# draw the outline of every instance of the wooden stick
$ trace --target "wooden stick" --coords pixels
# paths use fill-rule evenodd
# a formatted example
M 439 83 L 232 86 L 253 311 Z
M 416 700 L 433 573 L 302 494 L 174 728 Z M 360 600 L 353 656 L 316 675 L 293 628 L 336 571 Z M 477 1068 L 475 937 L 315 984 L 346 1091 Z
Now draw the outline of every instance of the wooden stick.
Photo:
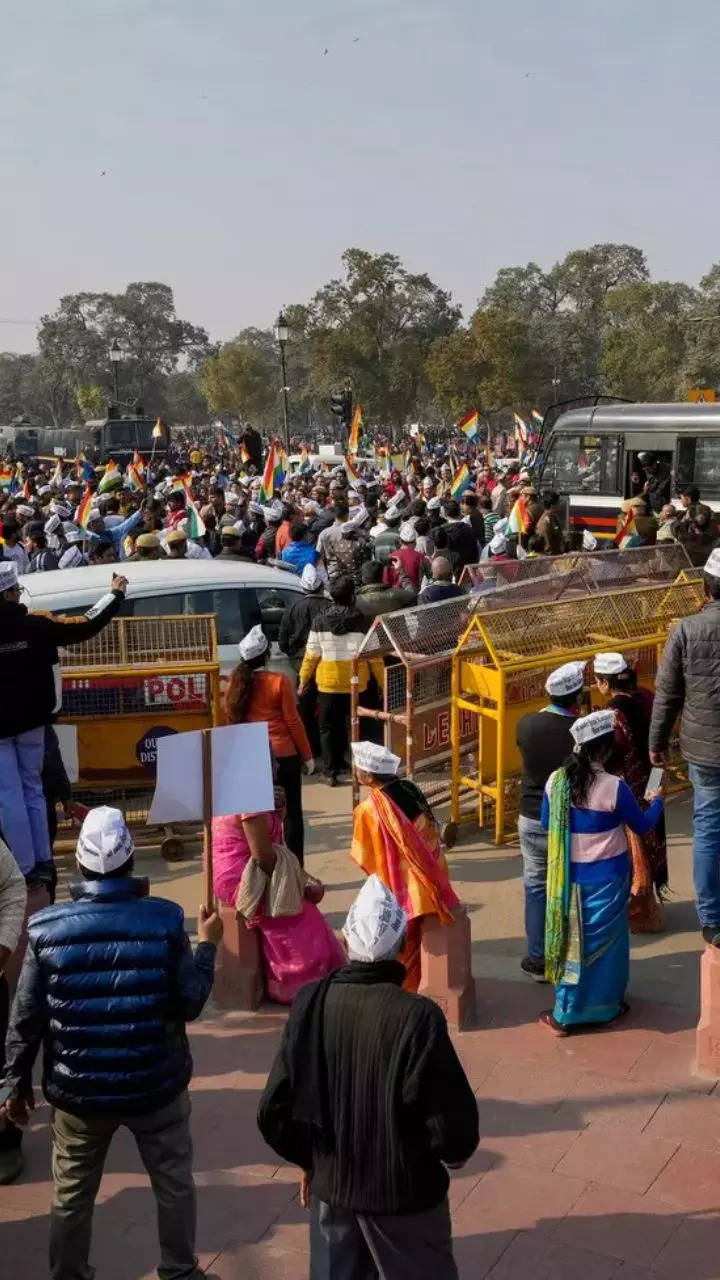
M 204 877 L 204 904 L 209 915 L 214 911 L 213 860 L 212 851 L 212 729 L 204 729 L 202 733 L 202 767 L 203 789 L 203 855 Z

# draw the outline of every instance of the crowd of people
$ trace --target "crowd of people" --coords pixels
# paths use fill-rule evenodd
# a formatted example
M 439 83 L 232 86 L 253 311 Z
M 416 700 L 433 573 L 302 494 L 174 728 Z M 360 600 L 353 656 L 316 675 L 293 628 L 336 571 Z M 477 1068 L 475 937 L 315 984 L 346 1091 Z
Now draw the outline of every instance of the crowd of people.
M 0 1124 L 0 1185 L 22 1176 L 22 1131 L 34 1104 L 33 1067 L 42 1048 L 42 1089 L 52 1108 L 53 1191 L 49 1267 L 53 1280 L 87 1280 L 94 1203 L 112 1136 L 122 1125 L 132 1132 L 153 1186 L 164 1280 L 198 1280 L 188 1089 L 193 1071 L 185 1024 L 200 1015 L 210 993 L 223 924 L 217 912 L 200 909 L 194 953 L 179 906 L 148 894 L 148 883 L 134 874 L 134 843 L 120 811 L 102 806 L 88 811 L 78 835 L 72 900 L 54 903 L 53 810 L 70 802 L 51 728 L 62 706 L 57 649 L 97 635 L 120 610 L 127 580 L 110 568 L 111 590 L 81 619 L 30 614 L 21 601 L 20 575 L 86 563 L 212 555 L 277 564 L 299 578 L 303 591 L 284 613 L 278 638 L 298 681 L 269 668 L 270 642 L 260 625 L 238 638 L 238 662 L 223 688 L 224 723 L 267 722 L 276 782 L 272 810 L 220 816 L 212 824 L 214 899 L 256 931 L 268 998 L 291 1008 L 282 1042 L 260 1102 L 258 1122 L 265 1140 L 299 1171 L 301 1202 L 311 1210 L 311 1275 L 455 1279 L 447 1175 L 468 1160 L 478 1144 L 478 1109 L 438 1005 L 418 995 L 423 921 L 452 926 L 459 908 L 436 816 L 419 786 L 401 775 L 401 759 L 378 740 L 348 741 L 352 661 L 373 618 L 387 611 L 455 597 L 463 569 L 483 557 L 555 554 L 566 544 L 554 493 L 539 496 L 516 462 L 491 469 L 480 454 L 458 501 L 452 464 L 436 452 L 411 456 L 405 469 L 347 477 L 347 468 L 303 470 L 280 481 L 275 496 L 261 496 L 260 467 L 225 450 L 188 447 L 187 455 L 159 465 L 140 492 L 117 485 L 108 493 L 32 467 L 21 495 L 3 499 L 0 571 L 0 1034 L 5 1044 L 5 1102 Z M 720 853 L 718 848 L 720 697 L 720 549 L 709 549 L 704 579 L 708 605 L 673 631 L 659 670 L 654 701 L 622 653 L 598 651 L 592 663 L 568 662 L 547 676 L 548 705 L 518 721 L 517 742 L 523 765 L 519 823 L 527 940 L 524 974 L 555 989 L 541 1022 L 554 1037 L 613 1023 L 628 1011 L 629 933 L 662 930 L 669 877 L 661 786 L 649 788 L 651 769 L 662 764 L 678 714 L 694 792 L 695 885 L 704 941 L 720 947 Z M 320 757 L 325 781 L 337 786 L 353 768 L 366 796 L 355 808 L 350 856 L 364 882 L 338 939 L 322 911 L 324 886 L 306 870 L 302 781 Z M 383 682 L 382 663 L 369 657 L 357 670 L 359 698 L 370 708 Z M 669 505 L 651 459 L 641 498 L 651 512 Z M 688 490 L 687 517 L 675 516 L 672 537 L 684 539 L 683 520 L 697 527 L 699 498 Z M 639 503 L 624 514 L 619 530 L 638 525 Z M 524 518 L 520 532 L 510 516 L 519 501 Z

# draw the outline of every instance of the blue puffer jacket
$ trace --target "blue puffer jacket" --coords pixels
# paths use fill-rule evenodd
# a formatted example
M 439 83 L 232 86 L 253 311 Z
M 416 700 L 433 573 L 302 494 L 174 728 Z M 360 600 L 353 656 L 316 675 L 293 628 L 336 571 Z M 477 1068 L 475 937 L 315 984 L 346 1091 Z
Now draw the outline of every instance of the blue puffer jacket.
M 28 1080 L 41 1042 L 44 1050 L 43 1087 L 48 1103 L 78 1116 L 141 1115 L 165 1106 L 185 1089 L 193 1071 L 184 1022 L 199 1016 L 212 987 L 215 947 L 200 942 L 193 957 L 180 906 L 163 899 L 144 896 L 147 882 L 129 877 L 82 882 L 72 888 L 74 901 L 40 911 L 28 921 L 29 944 L 12 1014 L 7 1044 L 7 1083 L 18 1085 Z

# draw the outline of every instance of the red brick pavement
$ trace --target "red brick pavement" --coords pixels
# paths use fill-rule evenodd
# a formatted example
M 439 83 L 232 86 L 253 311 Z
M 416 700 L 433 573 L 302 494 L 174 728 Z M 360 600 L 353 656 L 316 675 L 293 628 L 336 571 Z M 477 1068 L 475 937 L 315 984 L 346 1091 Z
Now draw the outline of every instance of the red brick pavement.
M 556 1041 L 535 1019 L 548 1000 L 547 989 L 499 980 L 480 984 L 481 1028 L 457 1038 L 457 1046 L 479 1102 L 483 1142 L 471 1162 L 453 1177 L 451 1192 L 457 1259 L 464 1280 L 720 1280 L 720 1085 L 693 1075 L 694 1030 L 688 1015 L 664 1005 L 636 1004 L 625 1022 L 608 1031 Z M 192 1029 L 196 1074 L 193 1086 L 195 1161 L 199 1200 L 199 1250 L 202 1264 L 220 1280 L 307 1280 L 308 1219 L 297 1203 L 297 1176 L 266 1147 L 255 1128 L 256 1101 L 282 1030 L 283 1014 L 271 1010 L 254 1016 L 208 1017 Z M 132 1143 L 124 1133 L 114 1143 L 96 1210 L 94 1248 L 99 1280 L 143 1280 L 154 1275 L 156 1248 L 152 1197 Z M 34 1280 L 44 1277 L 50 1188 L 47 1108 L 40 1107 L 26 1141 L 27 1167 L 22 1182 L 0 1190 L 0 1274 Z

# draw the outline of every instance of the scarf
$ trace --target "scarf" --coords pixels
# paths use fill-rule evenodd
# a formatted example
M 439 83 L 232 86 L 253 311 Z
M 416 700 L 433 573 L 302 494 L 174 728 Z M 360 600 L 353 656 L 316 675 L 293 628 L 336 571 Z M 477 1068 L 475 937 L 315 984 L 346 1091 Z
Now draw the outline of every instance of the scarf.
M 390 983 L 401 987 L 405 977 L 404 966 L 394 960 L 382 960 L 372 963 L 352 961 L 319 982 L 307 1002 L 288 1063 L 293 1103 L 292 1107 L 293 1121 L 309 1126 L 313 1148 L 325 1154 L 332 1153 L 335 1143 L 334 1125 L 330 1107 L 327 1062 L 325 1047 L 324 1020 L 326 1000 L 332 984 L 371 985 Z
M 545 977 L 555 985 L 563 981 L 571 985 L 577 985 L 580 976 L 581 926 L 577 885 L 574 892 L 570 876 L 570 856 L 571 840 L 570 817 L 571 800 L 569 780 L 565 768 L 560 768 L 553 775 L 549 794 L 550 809 L 548 839 L 547 900 L 545 931 Z

